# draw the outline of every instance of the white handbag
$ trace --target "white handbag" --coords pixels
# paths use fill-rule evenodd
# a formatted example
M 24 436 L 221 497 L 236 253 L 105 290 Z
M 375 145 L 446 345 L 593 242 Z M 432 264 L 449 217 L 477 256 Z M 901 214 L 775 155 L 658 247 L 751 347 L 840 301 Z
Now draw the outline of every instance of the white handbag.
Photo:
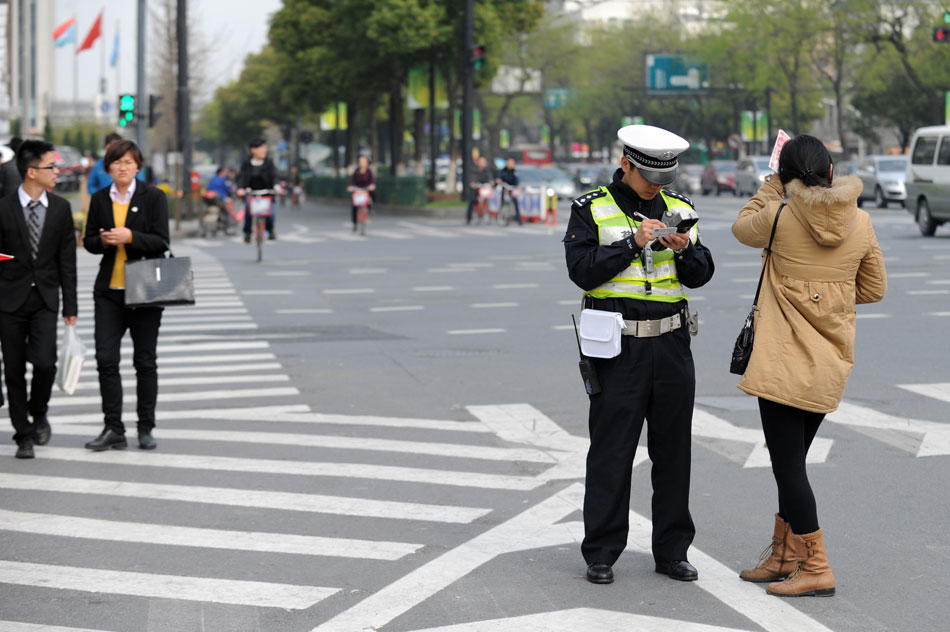
M 622 330 L 626 327 L 622 313 L 590 309 L 583 309 L 580 316 L 579 331 L 582 352 L 585 356 L 599 358 L 612 358 L 620 355 L 621 347 Z

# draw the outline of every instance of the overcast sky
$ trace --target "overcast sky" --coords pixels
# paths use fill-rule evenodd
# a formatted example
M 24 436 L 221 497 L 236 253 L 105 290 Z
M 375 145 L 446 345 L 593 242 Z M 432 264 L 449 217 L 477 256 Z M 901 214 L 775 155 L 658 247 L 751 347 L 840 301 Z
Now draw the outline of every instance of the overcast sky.
M 76 55 L 72 44 L 55 49 L 56 71 L 56 100 L 68 100 L 73 98 L 73 76 L 74 62 L 78 68 L 78 97 L 85 101 L 92 100 L 97 91 L 104 53 L 107 85 L 106 94 L 114 99 L 116 94 L 135 91 L 137 0 L 56 0 L 55 26 L 75 15 L 78 23 L 77 40 L 81 44 L 99 12 L 103 10 L 102 35 L 93 48 Z M 190 12 L 193 16 L 188 28 L 199 30 L 203 41 L 212 46 L 206 75 L 210 82 L 209 96 L 217 85 L 231 81 L 233 69 L 250 53 L 257 52 L 266 44 L 269 17 L 282 6 L 282 0 L 189 0 Z M 118 70 L 108 65 L 118 24 L 120 38 Z M 146 42 L 146 60 L 150 53 Z

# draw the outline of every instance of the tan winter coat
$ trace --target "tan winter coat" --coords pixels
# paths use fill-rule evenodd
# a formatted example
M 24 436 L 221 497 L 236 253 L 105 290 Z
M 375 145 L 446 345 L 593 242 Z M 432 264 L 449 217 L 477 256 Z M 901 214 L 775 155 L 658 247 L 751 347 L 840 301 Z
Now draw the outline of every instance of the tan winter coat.
M 867 212 L 857 208 L 856 200 L 862 189 L 860 178 L 849 176 L 835 179 L 831 188 L 807 187 L 798 179 L 788 182 L 789 199 L 779 218 L 770 259 L 766 269 L 756 314 L 754 345 L 749 365 L 738 386 L 745 393 L 808 411 L 828 414 L 838 407 L 852 366 L 855 331 L 855 305 L 880 301 L 886 293 L 886 277 L 884 261 Z M 779 178 L 773 173 L 741 211 L 732 228 L 737 239 L 745 245 L 764 249 L 768 245 L 772 224 L 785 192 Z

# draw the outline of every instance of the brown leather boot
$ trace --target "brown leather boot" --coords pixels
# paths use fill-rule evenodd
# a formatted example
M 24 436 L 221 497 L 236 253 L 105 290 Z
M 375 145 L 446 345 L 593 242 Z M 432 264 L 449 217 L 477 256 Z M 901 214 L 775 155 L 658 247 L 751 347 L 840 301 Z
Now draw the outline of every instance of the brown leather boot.
M 787 523 L 776 512 L 774 530 L 771 544 L 760 555 L 759 562 L 755 568 L 743 570 L 740 574 L 741 579 L 752 582 L 771 582 L 780 581 L 784 579 L 797 568 L 797 560 L 787 541 L 790 529 Z
M 785 597 L 814 596 L 831 596 L 835 594 L 835 579 L 828 562 L 822 535 L 822 529 L 812 533 L 797 535 L 789 531 L 788 541 L 798 561 L 798 568 L 782 582 L 770 584 L 767 589 L 769 594 Z

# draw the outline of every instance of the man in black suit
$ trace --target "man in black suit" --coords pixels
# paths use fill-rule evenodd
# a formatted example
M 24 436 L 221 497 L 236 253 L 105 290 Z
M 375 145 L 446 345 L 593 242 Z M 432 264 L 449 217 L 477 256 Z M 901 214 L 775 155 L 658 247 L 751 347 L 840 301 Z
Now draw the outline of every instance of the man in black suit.
M 15 258 L 0 264 L 0 343 L 6 366 L 5 375 L 10 416 L 15 430 L 14 441 L 18 443 L 17 458 L 34 458 L 33 444 L 44 445 L 49 442 L 51 432 L 47 416 L 48 405 L 56 373 L 56 316 L 61 289 L 63 300 L 63 317 L 67 325 L 75 325 L 77 315 L 76 242 L 71 208 L 66 200 L 47 191 L 55 186 L 57 171 L 52 145 L 46 141 L 24 141 L 17 153 L 17 167 L 24 183 L 0 201 L 0 251 Z M 30 396 L 27 400 L 26 375 L 27 360 L 34 366 Z

